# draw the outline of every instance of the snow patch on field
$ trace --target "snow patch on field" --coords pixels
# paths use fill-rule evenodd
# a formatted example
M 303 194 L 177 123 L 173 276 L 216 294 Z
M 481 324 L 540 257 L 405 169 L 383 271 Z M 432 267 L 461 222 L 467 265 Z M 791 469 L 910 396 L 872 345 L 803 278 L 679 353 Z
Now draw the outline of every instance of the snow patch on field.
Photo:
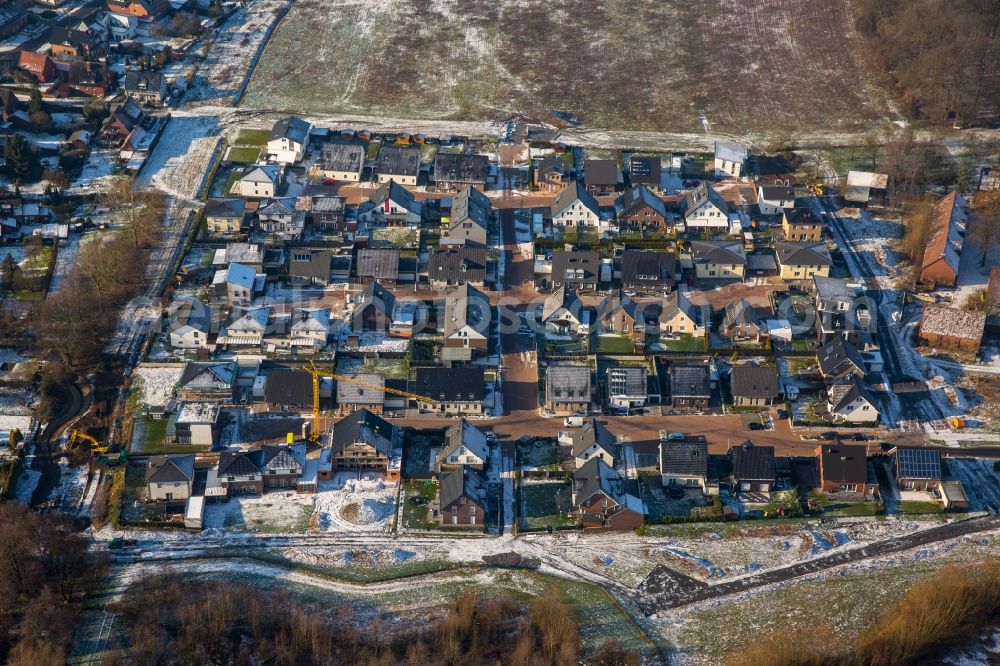
M 49 501 L 58 502 L 59 506 L 65 510 L 71 510 L 82 500 L 88 481 L 88 468 L 84 465 L 76 467 L 70 466 L 68 460 L 63 456 L 58 463 L 60 473 L 59 482 L 49 495 Z
M 165 406 L 174 395 L 174 389 L 184 370 L 184 365 L 160 366 L 154 366 L 142 364 L 135 371 L 135 376 L 141 380 L 142 402 L 149 406 Z
M 387 484 L 381 478 L 373 477 L 358 479 L 349 474 L 340 473 L 332 481 L 320 484 L 316 500 L 316 511 L 318 518 L 318 529 L 326 532 L 349 531 L 388 531 L 391 526 L 391 519 L 395 512 L 397 489 L 396 483 Z
M 212 165 L 212 158 L 223 133 L 217 116 L 186 116 L 174 115 L 167 124 L 154 150 L 145 163 L 137 180 L 137 186 L 144 189 L 156 188 L 181 199 L 196 200 L 204 186 L 208 171 Z

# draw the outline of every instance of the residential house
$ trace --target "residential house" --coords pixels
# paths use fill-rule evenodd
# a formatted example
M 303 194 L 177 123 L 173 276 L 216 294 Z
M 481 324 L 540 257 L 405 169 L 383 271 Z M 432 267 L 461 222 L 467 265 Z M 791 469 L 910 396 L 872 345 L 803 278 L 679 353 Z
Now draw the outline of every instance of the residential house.
M 445 471 L 454 470 L 466 466 L 482 470 L 486 468 L 490 455 L 489 444 L 485 434 L 464 417 L 445 429 L 444 446 L 435 452 L 432 463 L 436 472 L 440 474 Z
M 572 502 L 574 514 L 584 528 L 618 530 L 634 530 L 644 523 L 644 510 L 642 502 L 636 495 L 626 490 L 626 481 L 618 471 L 599 458 L 593 458 L 574 472 L 572 491 Z
M 730 447 L 728 454 L 731 465 L 731 486 L 734 492 L 742 493 L 769 494 L 773 488 L 776 481 L 776 469 L 774 457 L 774 448 L 770 446 L 758 446 L 747 440 L 743 444 Z
M 571 181 L 557 195 L 550 208 L 550 215 L 553 225 L 561 228 L 580 227 L 606 230 L 608 225 L 602 221 L 599 206 L 592 194 L 588 192 L 581 181 Z
M 114 14 L 119 14 L 144 18 L 156 18 L 165 15 L 171 6 L 167 0 L 107 0 L 108 11 Z
M 786 209 L 794 208 L 795 202 L 794 188 L 790 186 L 780 185 L 766 185 L 762 184 L 758 186 L 758 207 L 762 215 L 772 215 L 783 214 Z
M 646 367 L 628 366 L 610 367 L 606 369 L 606 400 L 609 407 L 614 411 L 641 407 L 645 405 L 648 399 L 647 382 L 648 372 Z
M 880 414 L 874 397 L 865 384 L 863 379 L 852 373 L 846 379 L 827 387 L 827 408 L 834 422 L 864 425 L 872 425 L 878 422 Z
M 141 70 L 128 70 L 125 75 L 124 88 L 126 96 L 139 104 L 155 106 L 162 106 L 168 94 L 166 78 L 161 71 Z
M 567 336 L 579 334 L 584 327 L 585 317 L 582 303 L 574 290 L 568 286 L 562 286 L 548 296 L 544 302 L 541 313 L 541 321 L 545 328 L 545 336 Z
M 428 278 L 432 287 L 437 288 L 467 283 L 482 287 L 486 278 L 486 247 L 469 247 L 457 247 L 439 248 L 431 253 L 428 266 Z
M 441 358 L 446 361 L 468 361 L 477 353 L 485 353 L 488 348 L 488 336 L 492 310 L 487 296 L 470 285 L 464 284 L 447 294 L 445 300 L 443 325 L 444 347 Z
M 20 111 L 24 110 L 23 105 L 15 93 L 6 87 L 0 90 L 0 118 L 5 122 L 9 121 Z
M 66 58 L 71 59 L 82 57 L 88 60 L 95 60 L 106 55 L 107 51 L 106 36 L 105 31 L 98 31 L 89 26 L 78 24 L 76 28 L 57 26 L 52 27 L 48 37 L 48 41 L 50 45 L 50 53 L 53 58 Z
M 858 349 L 849 341 L 839 336 L 833 338 L 823 346 L 817 356 L 821 374 L 824 378 L 834 380 L 841 380 L 851 375 L 862 377 L 867 373 L 864 361 Z
M 808 280 L 817 275 L 827 277 L 833 262 L 825 243 L 776 241 L 774 245 L 778 264 L 780 277 L 786 280 Z
M 385 402 L 385 380 L 382 375 L 371 373 L 360 373 L 351 378 L 355 381 L 338 380 L 336 384 L 338 413 L 345 414 L 352 413 L 359 409 L 365 409 L 377 414 L 383 414 Z
M 494 217 L 494 213 L 490 199 L 480 191 L 469 186 L 453 197 L 451 213 L 446 222 L 443 218 L 440 242 L 440 246 L 459 245 L 469 245 L 486 246 Z
M 166 440 L 182 445 L 213 446 L 217 441 L 220 406 L 218 402 L 181 402 L 177 410 L 168 423 Z
M 282 446 L 266 445 L 261 447 L 262 464 L 261 469 L 265 490 L 285 490 L 293 488 L 298 489 L 299 481 L 306 471 L 307 463 L 305 442 Z
M 823 242 L 826 222 L 818 217 L 810 208 L 793 208 L 782 211 L 782 229 L 785 241 L 817 244 Z
M 363 248 L 358 251 L 356 269 L 358 281 L 363 284 L 374 282 L 387 285 L 391 287 L 396 285 L 399 277 L 400 250 L 393 248 Z
M 482 471 L 470 466 L 463 467 L 441 473 L 438 499 L 440 522 L 440 526 L 473 526 L 484 525 L 486 520 L 486 477 Z
M 957 192 L 953 191 L 936 203 L 933 212 L 931 226 L 921 265 L 920 281 L 938 285 L 955 286 L 957 279 L 968 219 L 968 203 Z
M 213 279 L 213 284 L 216 298 L 221 299 L 231 306 L 249 306 L 255 294 L 255 283 L 257 279 L 257 275 L 253 268 L 234 262 L 229 264 L 228 268 L 217 271 Z
M 730 229 L 730 205 L 715 188 L 704 182 L 687 193 L 683 205 L 685 225 L 689 232 L 694 231 L 711 232 L 726 231 Z
M 551 365 L 546 369 L 545 380 L 545 410 L 557 416 L 565 416 L 588 412 L 591 400 L 591 371 L 588 366 L 566 365 Z
M 293 117 L 286 117 L 275 122 L 268 136 L 267 145 L 267 161 L 288 165 L 295 164 L 302 160 L 308 145 L 309 137 L 312 125 L 306 121 Z
M 812 292 L 816 309 L 816 321 L 817 335 L 821 344 L 825 345 L 836 337 L 841 337 L 855 346 L 860 344 L 863 332 L 870 331 L 874 322 L 869 309 L 867 297 L 859 297 L 857 288 L 840 279 L 817 275 L 813 279 Z
M 305 212 L 307 220 L 317 231 L 336 232 L 356 232 L 357 224 L 356 219 L 348 222 L 345 215 L 346 205 L 346 199 L 340 196 L 324 195 L 309 196 L 299 197 L 296 203 L 296 208 Z
M 392 293 L 388 291 L 376 280 L 371 280 L 361 293 L 360 300 L 355 306 L 352 317 L 352 327 L 356 332 L 373 331 L 388 332 L 395 305 L 395 298 Z
M 244 223 L 246 215 L 246 200 L 241 198 L 209 198 L 206 203 L 204 213 L 206 228 L 211 236 L 222 237 L 236 237 L 244 233 Z
M 213 347 L 210 336 L 213 331 L 214 317 L 211 309 L 196 299 L 191 299 L 182 302 L 171 314 L 167 327 L 170 347 L 175 350 L 209 350 Z
M 616 438 L 601 421 L 594 418 L 590 418 L 585 420 L 581 427 L 559 432 L 558 443 L 570 447 L 570 452 L 575 462 L 575 469 L 579 469 L 592 459 L 599 458 L 612 467 L 616 467 L 621 460 L 622 452 Z
M 151 456 L 147 461 L 145 477 L 147 500 L 169 502 L 186 500 L 192 493 L 195 458 L 194 454 L 183 454 L 185 455 Z
M 293 311 L 289 327 L 289 345 L 294 348 L 317 352 L 326 348 L 331 326 L 330 310 L 325 308 L 299 308 Z
M 332 250 L 326 249 L 293 247 L 288 249 L 288 270 L 289 282 L 294 285 L 312 285 L 325 286 L 331 283 Z
M 658 155 L 648 156 L 631 155 L 628 163 L 629 181 L 631 186 L 642 185 L 658 193 L 660 189 L 662 167 L 661 164 L 661 159 Z
M 263 402 L 261 406 L 263 411 L 272 412 L 297 414 L 311 413 L 313 406 L 313 395 L 312 376 L 304 370 L 281 368 L 267 371 L 265 380 Z
M 347 182 L 359 182 L 363 168 L 366 156 L 365 146 L 360 144 L 346 143 L 326 143 L 322 147 L 315 166 L 321 176 L 328 179 Z
M 918 332 L 920 342 L 935 348 L 956 350 L 977 355 L 985 331 L 986 313 L 930 304 L 924 305 Z
M 380 148 L 376 159 L 375 170 L 378 182 L 384 184 L 393 181 L 401 185 L 416 186 L 420 167 L 420 149 L 414 146 L 410 147 L 399 146 L 383 143 Z
M 630 337 L 637 346 L 644 346 L 648 336 L 659 337 L 660 327 L 661 303 L 656 300 L 638 301 L 624 291 L 619 291 L 605 297 L 597 309 L 601 333 L 620 333 Z
M 356 472 L 373 471 L 383 472 L 390 481 L 399 479 L 402 448 L 402 430 L 367 409 L 360 409 L 335 423 L 329 436 L 332 459 L 332 466 L 335 471 L 352 471 Z
M 674 291 L 663 300 L 659 321 L 660 335 L 667 338 L 675 338 L 686 335 L 698 337 L 704 337 L 706 331 L 701 319 L 700 311 L 692 304 L 684 292 Z
M 566 251 L 552 253 L 552 270 L 551 279 L 553 289 L 559 289 L 566 286 L 576 290 L 596 290 L 600 281 L 601 258 L 597 252 L 587 251 Z
M 263 199 L 275 197 L 283 181 L 282 167 L 275 165 L 259 165 L 247 167 L 242 176 L 232 184 L 229 195 Z
M 28 13 L 24 4 L 11 0 L 9 0 L 0 5 L 0 39 L 6 39 L 15 35 L 21 31 L 27 25 L 28 19 Z
M 289 241 L 301 240 L 304 234 L 305 222 L 305 212 L 296 208 L 296 200 L 292 198 L 275 198 L 262 202 L 257 211 L 257 225 L 258 229 L 273 238 Z
M 749 341 L 758 342 L 767 334 L 766 328 L 755 310 L 748 301 L 741 299 L 726 304 L 723 318 L 719 328 L 719 334 L 725 338 L 737 342 Z
M 684 409 L 703 410 L 709 407 L 712 392 L 708 365 L 693 365 L 671 364 L 668 371 L 670 403 L 674 409 Z
M 865 446 L 848 444 L 838 442 L 817 446 L 815 453 L 819 475 L 819 489 L 826 494 L 849 493 L 870 497 L 878 495 L 879 489 L 877 480 L 874 476 L 874 469 L 870 469 Z
M 691 256 L 697 278 L 713 280 L 724 279 L 742 280 L 745 274 L 747 262 L 746 254 L 742 243 L 738 241 L 691 241 L 690 246 Z
M 676 272 L 676 255 L 671 252 L 661 252 L 649 250 L 625 250 L 622 255 L 621 264 L 621 284 L 623 289 L 640 293 L 659 294 L 669 293 L 674 287 Z
M 844 197 L 845 201 L 863 206 L 869 202 L 874 191 L 885 192 L 888 182 L 888 175 L 875 173 L 849 170 L 847 174 Z
M 419 227 L 423 216 L 423 204 L 417 200 L 412 193 L 392 179 L 384 182 L 370 194 L 367 202 L 362 207 L 359 213 L 359 221 L 366 222 L 379 226 L 396 226 Z
M 665 202 L 645 185 L 638 184 L 631 187 L 616 199 L 614 205 L 616 218 L 620 228 L 636 230 L 651 230 L 666 231 L 672 226 L 669 220 Z
M 220 331 L 217 341 L 218 346 L 235 347 L 261 347 L 266 336 L 279 332 L 276 324 L 271 317 L 271 308 L 267 306 L 234 310 L 229 323 Z
M 479 365 L 470 365 L 447 368 L 441 367 L 417 367 L 415 381 L 410 384 L 409 392 L 429 399 L 435 402 L 429 402 L 419 398 L 415 399 L 418 409 L 422 412 L 436 413 L 445 416 L 482 416 L 486 410 L 484 403 L 486 397 L 484 367 Z
M 103 125 L 99 137 L 99 142 L 102 146 L 119 148 L 132 134 L 137 128 L 141 128 L 147 117 L 144 111 L 133 100 L 127 100 L 123 103 L 115 107 Z
M 51 83 L 56 80 L 58 75 L 55 63 L 47 54 L 34 52 L 25 49 L 20 51 L 18 65 L 22 69 L 33 75 L 39 83 Z M 11 7 L 16 7 L 21 5 L 11 2 L 0 6 L 0 18 L 4 17 Z M 27 15 L 24 14 L 26 20 Z
M 441 191 L 456 191 L 468 187 L 485 189 L 490 167 L 490 162 L 488 156 L 473 154 L 460 154 L 438 151 L 435 157 L 434 166 L 434 179 L 436 188 Z
M 773 404 L 780 394 L 780 387 L 777 369 L 773 367 L 756 367 L 745 365 L 732 367 L 731 376 L 731 389 L 734 406 L 768 406 Z
M 263 461 L 263 452 L 259 449 L 246 451 L 224 451 L 220 453 L 218 465 L 215 471 L 218 479 L 227 495 L 262 495 L 264 491 L 264 484 L 262 471 Z
M 177 385 L 178 400 L 193 402 L 200 401 L 215 401 L 223 403 L 231 403 L 235 396 L 237 373 L 236 364 L 232 362 L 219 362 L 215 363 L 197 362 L 191 362 L 186 365 Z
M 623 180 L 616 160 L 590 159 L 584 161 L 584 179 L 586 190 L 592 194 L 610 194 L 619 190 Z
M 918 448 L 897 446 L 890 453 L 892 457 L 892 469 L 899 489 L 903 491 L 921 491 L 928 492 L 939 488 L 942 481 L 942 469 L 940 451 L 934 448 Z
M 708 450 L 705 436 L 685 436 L 673 439 L 661 436 L 659 444 L 659 469 L 661 476 L 661 481 L 664 486 L 673 485 L 688 488 L 700 488 L 704 494 L 708 492 Z
M 566 188 L 570 178 L 570 170 L 566 161 L 556 156 L 550 155 L 539 160 L 534 170 L 534 184 L 542 191 L 557 192 Z
M 140 31 L 145 33 L 152 31 L 149 19 L 142 19 L 142 25 L 140 30 L 140 20 L 137 16 L 126 14 L 111 12 L 107 12 L 104 16 L 109 36 L 109 41 L 114 44 L 119 44 L 124 41 L 133 40 L 140 35 Z
M 746 147 L 738 144 L 716 141 L 714 145 L 714 171 L 716 176 L 739 178 L 746 175 L 749 153 Z

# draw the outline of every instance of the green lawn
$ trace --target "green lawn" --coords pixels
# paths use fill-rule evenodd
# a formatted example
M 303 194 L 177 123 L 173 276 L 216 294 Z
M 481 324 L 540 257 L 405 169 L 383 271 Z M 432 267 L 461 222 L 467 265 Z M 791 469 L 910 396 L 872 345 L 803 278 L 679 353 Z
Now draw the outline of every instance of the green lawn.
M 381 146 L 381 141 L 372 141 L 368 144 L 367 155 L 366 154 L 367 159 L 375 159 L 378 153 Z
M 143 452 L 163 448 L 167 425 L 167 418 L 159 419 L 145 418 L 144 421 L 144 429 Z
M 564 512 L 560 511 L 557 498 L 557 493 L 567 499 L 570 491 L 570 483 L 557 481 L 555 482 L 538 482 L 522 483 L 520 488 L 521 498 L 521 526 L 523 530 L 543 530 L 550 526 L 554 528 L 564 528 L 576 526 L 576 522 Z
M 420 146 L 421 163 L 432 163 L 438 150 L 438 144 L 424 144 Z
M 24 289 L 20 289 L 9 292 L 0 292 L 1 293 L 9 293 L 15 300 L 30 301 L 40 301 L 44 299 L 45 295 L 44 291 L 36 291 Z
M 558 452 L 556 440 L 540 438 L 517 442 L 517 456 L 519 465 L 527 467 L 541 468 L 548 467 L 558 467 Z
M 633 341 L 628 336 L 616 334 L 593 335 L 592 342 L 592 346 L 595 353 L 602 354 L 630 354 L 634 352 L 635 346 Z
M 916 501 L 901 501 L 899 507 L 900 513 L 907 514 L 934 514 L 943 512 L 941 505 L 936 502 L 926 501 L 928 502 Z
M 578 338 L 574 337 L 567 339 L 554 339 L 546 338 L 544 334 L 537 335 L 537 343 L 538 349 L 550 354 L 571 355 L 582 355 L 586 353 L 584 346 Z
M 689 334 L 683 335 L 676 339 L 660 339 L 660 342 L 667 351 L 676 352 L 702 352 L 706 350 L 706 342 L 704 338 L 696 338 Z
M 229 173 L 224 187 L 222 193 L 221 191 L 221 196 L 225 197 L 230 195 L 233 185 L 242 175 L 239 169 L 234 169 Z
M 413 529 L 434 529 L 440 526 L 430 515 L 428 504 L 437 497 L 437 484 L 430 480 L 404 481 L 402 520 L 404 528 Z M 420 504 L 411 501 L 412 497 L 423 497 L 426 503 Z
M 256 162 L 260 153 L 260 149 L 255 146 L 233 146 L 228 150 L 227 157 L 228 161 L 243 164 L 251 164 Z
M 237 137 L 233 145 L 240 146 L 255 146 L 260 147 L 266 145 L 270 131 L 266 129 L 256 129 L 243 128 L 239 132 Z
M 823 506 L 824 515 L 837 517 L 866 516 L 874 516 L 883 514 L 884 507 L 881 502 L 858 502 L 850 503 L 833 501 Z

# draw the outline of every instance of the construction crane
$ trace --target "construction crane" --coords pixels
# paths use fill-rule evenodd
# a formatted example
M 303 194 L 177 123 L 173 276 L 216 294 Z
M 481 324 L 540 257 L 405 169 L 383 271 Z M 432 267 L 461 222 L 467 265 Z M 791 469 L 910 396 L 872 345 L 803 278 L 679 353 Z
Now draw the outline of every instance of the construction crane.
M 82 440 L 89 443 L 92 453 L 101 454 L 108 453 L 109 447 L 100 443 L 97 439 L 79 430 L 72 430 L 69 434 L 69 439 L 70 443 L 74 443 L 77 441 Z
M 412 399 L 426 404 L 440 404 L 437 400 L 421 395 L 387 387 L 369 383 L 350 376 L 319 370 L 311 360 L 307 369 L 312 378 L 313 410 L 313 438 L 317 437 L 320 429 L 320 379 L 324 377 L 332 378 L 337 381 L 350 383 L 374 390 Z

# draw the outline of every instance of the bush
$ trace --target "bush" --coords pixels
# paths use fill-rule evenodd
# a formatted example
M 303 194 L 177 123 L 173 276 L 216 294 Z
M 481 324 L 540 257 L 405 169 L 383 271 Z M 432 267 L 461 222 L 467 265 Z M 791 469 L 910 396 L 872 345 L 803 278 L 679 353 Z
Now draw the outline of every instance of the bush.
M 121 518 L 122 506 L 125 494 L 125 477 L 126 467 L 121 467 L 114 470 L 107 498 L 107 520 L 116 528 L 120 526 Z

